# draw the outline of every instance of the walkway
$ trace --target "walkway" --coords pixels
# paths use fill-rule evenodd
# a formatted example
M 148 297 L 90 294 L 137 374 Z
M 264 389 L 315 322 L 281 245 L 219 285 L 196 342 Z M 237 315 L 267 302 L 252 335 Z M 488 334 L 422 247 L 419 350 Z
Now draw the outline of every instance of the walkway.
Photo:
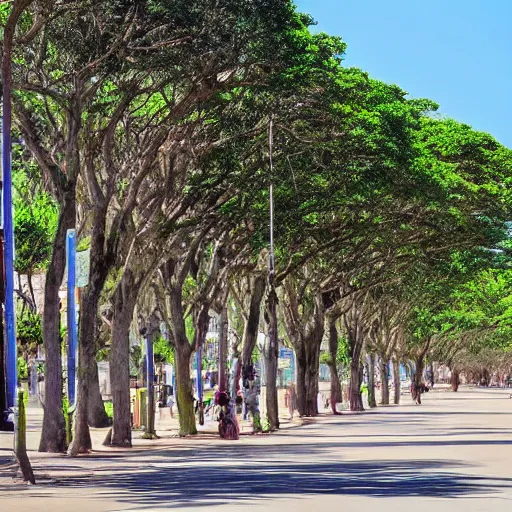
M 132 452 L 100 451 L 88 458 L 70 459 L 66 457 L 31 454 L 37 474 L 50 476 L 54 481 L 41 479 L 41 484 L 31 488 L 12 482 L 6 470 L 0 470 L 0 510 L 8 510 L 12 503 L 17 511 L 80 511 L 147 510 L 239 511 L 243 507 L 249 511 L 315 511 L 329 510 L 394 512 L 404 510 L 417 512 L 460 511 L 508 511 L 512 505 L 512 401 L 507 390 L 462 390 L 458 394 L 440 390 L 426 394 L 423 407 L 410 405 L 407 397 L 403 406 L 382 408 L 362 415 L 326 416 L 300 428 L 291 428 L 272 436 L 246 436 L 237 442 L 222 441 L 214 437 L 198 440 L 171 438 L 159 441 L 150 451 L 139 445 Z

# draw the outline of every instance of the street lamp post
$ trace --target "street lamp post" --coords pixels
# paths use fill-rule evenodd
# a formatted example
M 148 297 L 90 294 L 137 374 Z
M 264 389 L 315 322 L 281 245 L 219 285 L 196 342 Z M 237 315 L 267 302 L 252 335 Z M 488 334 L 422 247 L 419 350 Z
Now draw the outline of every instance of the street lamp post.
M 268 275 L 269 292 L 267 302 L 269 321 L 269 346 L 266 369 L 267 371 L 267 394 L 266 399 L 267 413 L 270 429 L 274 430 L 279 428 L 278 405 L 277 377 L 278 361 L 278 336 L 277 313 L 277 296 L 275 286 L 275 263 L 274 240 L 274 196 L 273 173 L 273 120 L 271 117 L 269 125 L 269 162 L 270 176 L 269 199 L 269 213 L 270 243 L 269 252 Z

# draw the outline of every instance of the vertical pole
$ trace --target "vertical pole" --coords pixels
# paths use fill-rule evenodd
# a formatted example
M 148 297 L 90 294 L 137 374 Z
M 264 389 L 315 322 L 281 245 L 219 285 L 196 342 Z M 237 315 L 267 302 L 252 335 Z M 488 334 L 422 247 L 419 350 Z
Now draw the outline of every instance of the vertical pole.
M 274 241 L 274 198 L 273 175 L 273 120 L 271 116 L 269 127 L 269 161 L 270 179 L 269 196 L 270 236 L 269 259 L 268 271 L 269 291 L 267 302 L 269 321 L 269 350 L 266 368 L 267 372 L 266 392 L 267 392 L 266 400 L 268 421 L 270 430 L 279 429 L 278 404 L 277 375 L 278 363 L 278 336 L 277 313 L 277 296 L 275 288 L 275 264 Z
M 202 347 L 199 347 L 196 353 L 197 378 L 197 391 L 198 401 L 202 403 L 202 397 L 203 393 L 202 386 Z
M 219 391 L 227 391 L 227 377 L 226 366 L 228 343 L 228 313 L 227 306 L 223 306 L 220 317 L 219 344 Z
M 15 407 L 17 399 L 17 352 L 15 322 L 14 283 L 14 232 L 13 225 L 11 155 L 12 150 L 11 129 L 12 120 L 11 107 L 11 87 L 12 77 L 10 71 L 10 60 L 7 64 L 4 47 L 4 59 L 2 68 L 3 84 L 2 154 L 2 178 L 3 182 L 2 205 L 2 216 L 4 235 L 4 258 L 5 280 L 5 319 L 6 341 L 6 395 L 7 407 Z
M 155 416 L 154 403 L 155 405 L 154 394 L 154 363 L 153 340 L 154 331 L 151 326 L 147 331 L 145 340 L 146 344 L 146 363 L 147 385 L 147 408 L 148 420 L 147 418 L 145 437 L 153 437 L 155 432 L 154 426 Z
M 6 369 L 5 362 L 5 350 L 4 327 L 3 315 L 4 293 L 5 289 L 4 278 L 3 249 L 4 245 L 3 240 L 3 230 L 0 230 L 0 431 L 7 427 L 4 424 L 4 415 L 7 407 L 6 396 L 6 377 L 5 373 Z
M 66 247 L 68 267 L 67 283 L 67 319 L 68 341 L 67 370 L 68 377 L 67 384 L 69 406 L 72 407 L 75 403 L 76 391 L 76 359 L 77 337 L 76 306 L 75 298 L 76 288 L 76 234 L 74 229 L 67 230 L 66 241 Z

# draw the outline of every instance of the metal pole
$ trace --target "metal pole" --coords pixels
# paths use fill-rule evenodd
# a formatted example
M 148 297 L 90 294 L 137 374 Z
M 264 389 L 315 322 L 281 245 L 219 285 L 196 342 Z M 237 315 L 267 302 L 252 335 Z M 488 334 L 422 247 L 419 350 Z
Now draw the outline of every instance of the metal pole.
M 270 219 L 270 238 L 269 271 L 269 281 L 272 287 L 274 283 L 275 271 L 274 238 L 274 198 L 273 175 L 273 120 L 271 117 L 269 127 L 269 163 L 271 180 L 269 190 L 269 201 L 270 205 L 269 209 Z
M 267 415 L 271 431 L 272 430 L 279 428 L 278 407 L 277 375 L 278 371 L 278 337 L 277 314 L 277 297 L 275 287 L 275 264 L 274 241 L 274 198 L 273 175 L 273 120 L 271 116 L 269 124 L 269 157 L 270 179 L 269 195 L 270 237 L 268 275 L 269 286 L 268 303 L 269 327 L 269 348 L 266 369 L 267 373 L 266 386 L 266 394 Z
M 3 309 L 5 300 L 4 263 L 4 248 L 3 231 L 2 208 L 0 205 L 0 430 L 5 430 L 8 426 L 3 423 L 7 415 L 6 381 L 5 348 L 4 328 Z M 2 158 L 2 145 L 0 142 L 0 162 Z M 2 187 L 0 182 L 0 195 Z M 0 132 L 1 130 L 1 122 L 0 124 Z
M 222 309 L 220 317 L 220 325 L 218 341 L 219 343 L 219 391 L 227 391 L 226 361 L 228 348 L 228 313 L 227 308 L 225 305 Z
M 74 229 L 67 230 L 66 241 L 66 247 L 68 267 L 67 302 L 67 325 L 68 333 L 67 382 L 69 407 L 72 407 L 75 403 L 76 391 L 76 359 L 77 339 L 76 304 L 75 300 L 76 286 L 76 234 Z
M 197 389 L 198 403 L 202 402 L 202 397 L 203 393 L 202 386 L 202 347 L 199 347 L 196 353 L 197 378 Z
M 5 54 L 2 68 L 3 88 L 2 145 L 2 175 L 3 183 L 2 206 L 2 222 L 4 233 L 4 259 L 5 281 L 5 319 L 6 341 L 6 389 L 7 407 L 15 407 L 17 399 L 17 352 L 15 319 L 14 286 L 14 240 L 12 194 L 12 173 L 11 164 L 12 152 L 11 127 L 12 123 L 11 102 L 11 87 L 12 79 L 10 68 L 5 61 Z
M 151 325 L 147 330 L 145 339 L 146 345 L 146 363 L 147 385 L 147 414 L 148 414 L 145 437 L 152 436 L 155 434 L 154 422 L 155 414 L 154 406 L 155 402 L 154 397 L 154 362 L 153 341 L 154 333 L 153 326 Z

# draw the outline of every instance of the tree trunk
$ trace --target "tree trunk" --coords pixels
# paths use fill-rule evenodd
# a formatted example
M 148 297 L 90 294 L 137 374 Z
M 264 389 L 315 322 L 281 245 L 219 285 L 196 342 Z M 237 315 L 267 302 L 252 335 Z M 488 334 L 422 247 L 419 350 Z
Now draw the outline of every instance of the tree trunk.
M 416 402 L 417 404 L 421 404 L 421 387 L 423 383 L 424 360 L 424 356 L 422 355 L 417 358 L 416 363 L 416 368 L 413 381 L 412 397 Z
M 62 408 L 62 399 L 63 395 L 60 323 L 60 306 L 59 291 L 64 274 L 66 259 L 66 251 L 65 247 L 67 230 L 75 227 L 76 207 L 74 186 L 64 194 L 59 219 L 58 226 L 54 241 L 51 258 L 46 275 L 44 297 L 44 308 L 42 326 L 45 355 L 45 375 L 44 412 L 42 430 L 39 451 L 56 453 L 65 451 L 67 446 L 66 425 Z
M 460 374 L 458 370 L 452 370 L 451 377 L 451 387 L 453 392 L 457 392 L 460 384 Z
M 363 411 L 364 409 L 361 392 L 362 376 L 360 371 L 361 361 L 361 354 L 363 347 L 364 338 L 359 319 L 355 317 L 350 323 L 345 316 L 345 325 L 347 330 L 350 352 L 350 387 L 349 391 L 350 403 L 350 411 Z
M 109 264 L 104 259 L 104 251 L 106 212 L 106 206 L 94 209 L 93 230 L 91 238 L 90 271 L 89 282 L 85 292 L 81 295 L 82 299 L 80 314 L 78 372 L 78 378 L 76 408 L 74 419 L 74 432 L 73 439 L 68 451 L 70 455 L 75 456 L 81 453 L 86 453 L 93 448 L 89 430 L 90 398 L 94 390 L 89 387 L 95 384 L 95 373 L 97 373 L 96 350 L 96 337 L 97 315 L 100 297 L 105 282 L 108 274 Z
M 330 393 L 331 409 L 333 414 L 337 415 L 336 404 L 342 402 L 342 394 L 341 385 L 338 373 L 337 364 L 338 334 L 336 326 L 336 320 L 329 320 L 329 349 L 330 357 L 329 361 L 330 377 Z
M 89 374 L 89 385 L 88 389 L 89 393 L 88 400 L 88 423 L 90 427 L 101 428 L 109 426 L 110 420 L 106 413 L 102 396 L 100 390 L 98 368 L 97 363 L 95 362 L 91 365 L 91 370 Z
M 393 368 L 394 390 L 394 404 L 398 405 L 400 402 L 401 383 L 400 378 L 400 364 L 398 360 L 397 359 L 393 359 Z
M 177 403 L 179 415 L 180 431 L 180 436 L 193 435 L 197 434 L 194 409 L 194 403 L 192 387 L 192 382 L 190 376 L 190 365 L 192 350 L 188 340 L 184 340 L 180 343 L 177 343 L 175 352 L 176 360 L 176 389 Z
M 316 416 L 319 412 L 318 408 L 319 380 L 319 364 L 322 341 L 324 336 L 326 319 L 324 307 L 320 297 L 316 297 L 315 304 L 313 313 L 306 323 L 301 322 L 301 331 L 294 336 L 294 344 L 297 356 L 297 373 L 298 373 L 296 393 L 299 413 L 302 416 Z
M 91 379 L 90 375 L 93 367 L 96 363 L 95 352 L 95 337 L 94 328 L 90 327 L 96 325 L 97 301 L 99 296 L 90 285 L 82 296 L 80 320 L 79 352 L 78 361 L 78 379 L 77 390 L 76 411 L 74 417 L 74 430 L 73 439 L 68 451 L 70 455 L 75 456 L 81 453 L 86 453 L 93 448 L 88 423 L 89 401 L 89 384 Z
M 266 285 L 266 279 L 264 275 L 259 274 L 254 277 L 250 305 L 247 320 L 245 324 L 243 337 L 242 360 L 243 367 L 247 367 L 251 364 L 252 354 L 256 345 L 259 329 L 261 305 L 265 291 Z
M 31 464 L 27 454 L 26 445 L 26 414 L 24 400 L 24 395 L 23 391 L 18 391 L 18 418 L 16 426 L 15 447 L 15 455 L 19 465 L 24 481 L 35 484 L 35 479 Z
M 34 311 L 38 312 L 37 308 L 37 304 L 33 287 L 32 276 L 32 270 L 28 268 L 27 275 L 27 282 L 31 299 L 34 306 Z
M 297 406 L 300 416 L 312 417 L 318 415 L 318 398 L 319 386 L 318 382 L 319 374 L 319 360 L 323 329 L 319 332 L 315 332 L 306 337 L 301 339 L 296 345 L 302 345 L 297 348 L 300 355 L 297 358 Z
M 190 376 L 191 368 L 190 363 L 193 349 L 187 337 L 182 300 L 182 284 L 178 283 L 174 286 L 170 286 L 167 291 L 168 305 L 168 310 L 171 330 L 175 347 L 176 381 L 176 396 L 179 415 L 180 436 L 193 435 L 197 434 L 194 409 L 194 400 L 192 386 L 192 381 Z
M 387 362 L 381 359 L 379 361 L 379 366 L 381 381 L 381 405 L 389 405 L 389 388 L 388 367 Z
M 268 315 L 269 348 L 266 352 L 266 401 L 267 415 L 270 431 L 277 430 L 279 427 L 277 380 L 279 346 L 278 339 L 277 300 L 277 295 L 274 287 L 271 285 L 267 301 Z
M 306 416 L 315 416 L 319 413 L 318 406 L 319 382 L 319 364 L 321 344 L 323 335 L 323 323 L 319 325 L 320 331 L 315 332 L 313 336 L 309 337 L 307 341 L 306 352 L 308 354 L 306 370 Z
M 110 445 L 120 447 L 132 447 L 131 426 L 130 374 L 129 362 L 130 358 L 130 351 L 129 334 L 139 290 L 135 283 L 135 278 L 132 270 L 127 268 L 123 273 L 121 280 L 116 288 L 114 295 L 112 330 L 112 341 L 109 365 L 114 415 Z
M 296 402 L 296 406 L 300 416 L 306 415 L 306 370 L 307 364 L 306 360 L 305 345 L 302 341 L 298 341 L 294 344 L 295 348 L 297 369 Z
M 356 359 L 352 359 L 350 366 L 351 379 L 350 382 L 350 411 L 363 411 L 364 409 L 362 398 L 361 389 L 362 380 L 361 382 L 360 362 L 359 357 Z
M 375 388 L 375 354 L 368 354 L 367 360 L 368 376 L 368 403 L 370 408 L 374 408 L 377 407 Z

